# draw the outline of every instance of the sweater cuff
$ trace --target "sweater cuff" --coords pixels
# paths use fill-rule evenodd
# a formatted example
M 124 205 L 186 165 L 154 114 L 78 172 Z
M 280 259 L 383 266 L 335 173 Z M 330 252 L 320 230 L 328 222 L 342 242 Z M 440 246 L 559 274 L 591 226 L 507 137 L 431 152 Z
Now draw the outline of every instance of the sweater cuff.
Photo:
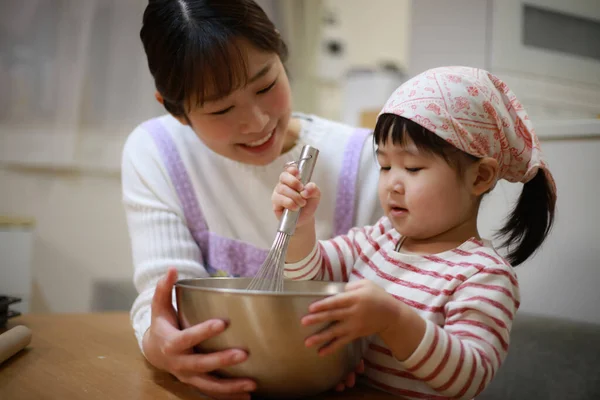
M 138 344 L 140 350 L 143 356 L 146 358 L 143 347 L 143 339 L 146 332 L 150 327 L 151 323 L 151 314 L 149 309 L 142 318 L 137 319 L 135 325 L 134 330 L 135 334 Z
M 312 279 L 316 276 L 320 269 L 319 267 L 321 263 L 321 251 L 318 242 L 316 242 L 312 250 L 308 256 L 298 262 L 292 263 L 286 263 L 284 266 L 284 276 L 289 279 L 296 280 L 308 280 Z

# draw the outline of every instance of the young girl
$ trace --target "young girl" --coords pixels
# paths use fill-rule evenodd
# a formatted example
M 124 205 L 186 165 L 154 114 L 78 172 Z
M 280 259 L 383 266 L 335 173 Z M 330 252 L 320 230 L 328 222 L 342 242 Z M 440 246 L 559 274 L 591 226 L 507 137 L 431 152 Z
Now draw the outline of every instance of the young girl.
M 131 240 L 134 265 L 134 282 L 139 294 L 131 309 L 131 321 L 142 352 L 154 367 L 168 372 L 213 398 L 246 399 L 256 386 L 250 379 L 219 379 L 210 372 L 247 360 L 247 353 L 236 348 L 210 354 L 194 354 L 192 347 L 226 329 L 224 321 L 211 320 L 185 330 L 179 329 L 172 299 L 173 284 L 178 279 L 222 275 L 253 276 L 266 257 L 277 229 L 270 202 L 273 185 L 281 171 L 280 164 L 298 159 L 304 143 L 321 149 L 320 168 L 314 179 L 327 191 L 327 199 L 315 217 L 317 237 L 325 239 L 346 231 L 356 224 L 372 224 L 383 215 L 375 193 L 377 170 L 371 159 L 370 132 L 308 115 L 292 114 L 290 86 L 283 63 L 286 59 L 286 46 L 270 20 L 256 3 L 250 0 L 150 0 L 145 10 L 140 34 L 157 91 L 156 96 L 169 114 L 142 123 L 130 135 L 123 151 L 122 170 L 122 191 Z
M 519 306 L 519 288 L 512 266 L 520 265 L 542 244 L 552 225 L 556 198 L 553 180 L 542 159 L 539 143 L 526 112 L 507 86 L 495 76 L 483 70 L 463 67 L 431 69 L 403 84 L 389 99 L 378 118 L 374 138 L 380 171 L 378 195 L 386 215 L 374 225 L 350 230 L 347 234 L 330 240 L 315 241 L 314 212 L 321 194 L 315 182 L 302 186 L 293 167 L 283 173 L 272 197 L 275 212 L 279 216 L 284 208 L 296 209 L 303 207 L 296 231 L 289 246 L 285 271 L 287 278 L 348 281 L 346 292 L 313 304 L 301 323 L 306 325 L 336 321 L 329 329 L 306 339 L 306 345 L 318 347 L 321 354 L 327 354 L 357 338 L 369 338 L 365 357 L 367 383 L 384 390 L 408 398 L 472 398 L 482 391 L 493 377 L 507 355 L 512 321 Z M 477 228 L 477 216 L 482 197 L 491 190 L 499 179 L 524 183 L 523 191 L 510 217 L 500 232 L 508 249 L 507 260 L 499 255 L 489 240 L 480 237 Z

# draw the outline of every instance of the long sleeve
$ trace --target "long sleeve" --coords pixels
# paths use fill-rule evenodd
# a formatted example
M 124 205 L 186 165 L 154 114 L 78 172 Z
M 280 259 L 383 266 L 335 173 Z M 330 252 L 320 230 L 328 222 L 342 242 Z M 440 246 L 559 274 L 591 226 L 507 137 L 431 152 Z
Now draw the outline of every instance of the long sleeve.
M 151 142 L 140 137 L 146 132 L 138 131 L 131 136 L 124 149 L 122 161 L 122 182 L 123 200 L 130 235 L 134 268 L 134 284 L 139 294 L 132 307 L 130 315 L 135 334 L 141 349 L 143 335 L 150 325 L 151 304 L 157 281 L 163 277 L 169 267 L 177 267 L 180 279 L 209 276 L 200 261 L 202 259 L 200 250 L 192 237 L 186 224 L 179 203 L 168 193 L 174 193 L 167 175 L 161 168 L 161 164 L 151 157 L 158 156 Z
M 426 333 L 420 345 L 410 358 L 403 362 L 406 371 L 426 383 L 440 395 L 462 399 L 472 399 L 482 391 L 491 380 L 506 357 L 513 318 L 519 306 L 519 291 L 516 279 L 508 269 L 499 267 L 486 267 L 461 284 L 454 292 L 444 307 L 445 321 L 443 328 L 428 319 Z
M 361 250 L 357 243 L 356 239 L 369 237 L 374 228 L 372 227 L 365 227 L 361 228 L 353 228 L 345 235 L 341 235 L 329 240 L 321 240 L 317 242 L 309 255 L 302 260 L 295 263 L 285 264 L 285 268 L 284 273 L 286 278 L 296 280 L 319 280 L 348 282 L 354 266 L 357 260 L 361 255 Z
M 366 369 L 363 378 L 371 385 L 404 398 L 459 399 L 472 399 L 486 388 L 502 364 L 508 351 L 513 318 L 519 306 L 520 296 L 516 274 L 511 267 L 493 248 L 490 242 L 471 239 L 466 241 L 458 247 L 438 254 L 409 254 L 396 251 L 396 247 L 402 238 L 387 218 L 382 218 L 372 227 L 351 230 L 348 235 L 318 243 L 309 256 L 297 264 L 285 266 L 286 277 L 293 279 L 317 279 L 345 281 L 368 279 L 385 289 L 390 295 L 414 310 L 426 323 L 425 335 L 409 359 L 399 360 L 391 351 L 392 346 L 377 335 L 370 336 L 364 359 Z

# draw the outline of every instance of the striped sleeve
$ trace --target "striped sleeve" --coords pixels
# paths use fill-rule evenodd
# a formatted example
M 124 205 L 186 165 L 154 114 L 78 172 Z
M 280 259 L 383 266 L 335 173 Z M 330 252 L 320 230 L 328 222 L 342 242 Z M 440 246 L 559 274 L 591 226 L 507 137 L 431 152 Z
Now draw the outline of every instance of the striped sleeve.
M 428 320 L 425 335 L 415 352 L 403 363 L 406 370 L 426 383 L 439 394 L 453 398 L 472 399 L 484 390 L 500 367 L 506 356 L 508 349 L 510 332 L 514 315 L 519 305 L 519 291 L 516 279 L 509 267 L 484 268 L 458 287 L 445 306 L 445 323 L 443 328 Z
M 318 280 L 348 282 L 350 274 L 358 256 L 357 245 L 356 239 L 357 235 L 365 235 L 367 230 L 372 228 L 354 228 L 346 235 L 341 235 L 331 239 L 318 241 L 309 255 L 302 260 L 295 263 L 285 264 L 285 277 L 294 280 Z

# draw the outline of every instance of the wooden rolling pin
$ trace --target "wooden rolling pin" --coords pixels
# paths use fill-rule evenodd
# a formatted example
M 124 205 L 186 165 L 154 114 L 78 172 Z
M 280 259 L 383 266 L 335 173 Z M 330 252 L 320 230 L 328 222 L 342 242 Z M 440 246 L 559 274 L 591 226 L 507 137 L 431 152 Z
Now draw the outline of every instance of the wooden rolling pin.
M 0 365 L 2 363 L 26 347 L 31 341 L 32 335 L 31 331 L 27 326 L 19 325 L 0 335 Z

